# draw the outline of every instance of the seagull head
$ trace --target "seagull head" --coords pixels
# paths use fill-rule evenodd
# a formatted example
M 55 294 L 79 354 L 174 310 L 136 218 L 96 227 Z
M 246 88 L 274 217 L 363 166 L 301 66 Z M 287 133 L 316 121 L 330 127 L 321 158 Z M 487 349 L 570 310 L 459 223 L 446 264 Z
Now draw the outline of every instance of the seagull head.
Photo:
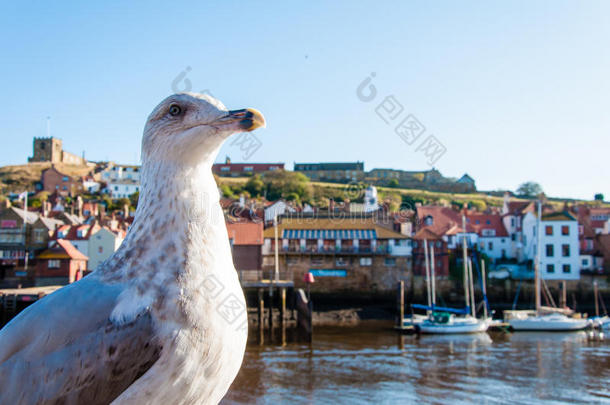
M 249 108 L 234 110 L 228 110 L 219 100 L 207 95 L 188 93 L 180 93 L 169 96 L 158 105 L 149 116 L 145 126 L 142 144 L 142 154 L 143 164 L 147 161 L 168 161 L 172 162 L 194 164 L 205 161 L 212 162 L 225 139 L 235 133 L 252 131 L 265 125 L 265 119 L 259 111 Z

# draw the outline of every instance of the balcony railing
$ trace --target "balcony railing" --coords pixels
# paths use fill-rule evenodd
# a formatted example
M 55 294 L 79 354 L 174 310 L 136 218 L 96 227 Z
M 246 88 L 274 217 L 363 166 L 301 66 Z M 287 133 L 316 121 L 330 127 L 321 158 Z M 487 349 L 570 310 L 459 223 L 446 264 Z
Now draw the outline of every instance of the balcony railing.
M 285 253 L 300 253 L 307 254 L 305 253 L 318 254 L 387 254 L 392 252 L 390 246 L 384 245 L 374 247 L 369 247 L 339 246 L 325 246 L 321 247 L 313 246 L 308 246 L 304 247 L 298 246 L 281 247 L 280 252 Z M 274 253 L 272 248 L 270 253 Z

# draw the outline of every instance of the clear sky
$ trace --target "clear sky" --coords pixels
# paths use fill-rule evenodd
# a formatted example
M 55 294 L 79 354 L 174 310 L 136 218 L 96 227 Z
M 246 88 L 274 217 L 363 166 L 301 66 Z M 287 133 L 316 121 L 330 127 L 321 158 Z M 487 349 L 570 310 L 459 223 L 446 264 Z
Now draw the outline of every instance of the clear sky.
M 207 90 L 231 108 L 256 107 L 265 114 L 269 128 L 255 132 L 262 145 L 247 158 L 251 162 L 292 162 L 341 161 L 365 161 L 365 168 L 429 169 L 428 159 L 418 146 L 432 134 L 447 150 L 434 164 L 445 176 L 459 177 L 467 171 L 477 182 L 479 189 L 515 189 L 522 181 L 536 180 L 550 196 L 588 198 L 601 191 L 610 199 L 610 113 L 610 1 L 413 2 L 314 2 L 202 2 L 133 1 L 125 2 L 49 2 L 13 1 L 0 4 L 0 74 L 3 95 L 0 99 L 0 165 L 25 163 L 31 154 L 33 136 L 46 136 L 46 117 L 51 116 L 51 134 L 63 139 L 65 149 L 91 159 L 135 163 L 139 160 L 140 138 L 145 119 L 154 106 L 174 89 Z M 394 132 L 394 126 L 411 113 L 426 129 L 410 146 Z M 387 125 L 375 109 L 389 95 L 405 110 Z M 374 71 L 375 100 L 364 102 L 357 95 L 357 86 Z M 240 145 L 226 145 L 218 160 L 229 154 L 234 162 L 244 160 Z M 177 76 L 185 71 L 189 84 Z

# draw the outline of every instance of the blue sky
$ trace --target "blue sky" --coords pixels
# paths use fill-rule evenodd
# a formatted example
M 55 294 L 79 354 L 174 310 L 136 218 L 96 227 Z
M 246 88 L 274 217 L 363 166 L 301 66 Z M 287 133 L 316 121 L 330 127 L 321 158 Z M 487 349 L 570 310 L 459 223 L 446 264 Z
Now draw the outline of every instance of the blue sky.
M 515 189 L 522 181 L 537 180 L 550 196 L 590 198 L 599 191 L 609 197 L 610 106 L 610 3 L 600 1 L 420 2 L 217 2 L 40 2 L 3 2 L 0 6 L 1 76 L 3 95 L 0 99 L 0 165 L 24 163 L 31 154 L 32 137 L 46 135 L 46 116 L 51 116 L 51 134 L 63 139 L 65 149 L 91 159 L 133 163 L 139 160 L 140 139 L 146 116 L 159 101 L 172 92 L 172 83 L 185 69 L 193 91 L 207 90 L 231 108 L 256 107 L 265 114 L 269 128 L 255 132 L 262 145 L 248 160 L 252 162 L 284 161 L 291 168 L 294 161 L 364 161 L 366 170 L 380 167 L 422 171 L 431 167 L 417 144 L 432 134 L 447 150 L 434 164 L 444 175 L 457 177 L 466 172 L 476 179 L 479 189 Z M 374 111 L 385 96 L 392 96 L 405 108 L 399 119 L 412 113 L 427 129 L 414 145 L 408 145 L 394 131 L 395 121 L 386 124 Z M 377 98 L 365 103 L 356 96 L 356 88 L 373 71 Z M 218 159 L 230 154 L 233 161 L 243 161 L 239 146 L 227 144 Z M 179 80 L 178 89 L 187 84 Z

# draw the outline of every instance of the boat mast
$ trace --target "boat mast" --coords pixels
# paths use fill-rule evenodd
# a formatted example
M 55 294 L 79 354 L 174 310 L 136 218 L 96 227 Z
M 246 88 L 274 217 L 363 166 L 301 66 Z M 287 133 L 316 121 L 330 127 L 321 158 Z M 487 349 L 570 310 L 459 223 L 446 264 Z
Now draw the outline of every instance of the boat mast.
M 541 215 L 542 211 L 541 204 L 541 197 L 539 197 L 538 204 L 537 227 L 537 241 L 538 239 L 535 267 L 535 306 L 537 316 L 540 312 L 541 302 L 541 294 L 540 275 L 541 247 L 542 240 L 541 233 Z
M 468 267 L 469 285 L 471 293 L 470 295 L 471 303 L 471 314 L 473 318 L 476 318 L 475 296 L 474 291 L 474 283 L 473 279 L 472 262 L 470 258 L 468 261 Z
M 488 303 L 486 293 L 486 271 L 485 262 L 482 258 L 481 261 L 481 270 L 482 276 L 481 274 L 482 280 L 481 279 L 482 285 L 482 291 L 484 299 L 484 307 L 483 305 L 484 316 L 485 320 L 488 317 L 487 308 Z
M 466 230 L 466 219 L 465 215 L 462 215 L 463 240 L 463 280 L 465 296 L 465 301 L 466 307 L 470 306 L 469 290 L 468 273 L 467 267 L 468 265 L 467 253 Z
M 425 259 L 426 281 L 427 293 L 428 307 L 431 308 L 432 306 L 431 291 L 430 276 L 430 272 L 428 256 L 428 248 L 427 239 L 424 239 L 424 249 Z M 429 315 L 430 311 L 430 310 L 426 311 Z
M 598 294 L 598 286 L 597 281 L 594 281 L 593 284 L 594 291 L 595 309 L 595 313 L 596 317 L 599 317 L 599 313 Z
M 431 260 L 431 280 L 432 302 L 432 306 L 434 309 L 436 302 L 435 281 L 435 264 L 434 245 L 434 241 L 431 246 L 430 258 Z

